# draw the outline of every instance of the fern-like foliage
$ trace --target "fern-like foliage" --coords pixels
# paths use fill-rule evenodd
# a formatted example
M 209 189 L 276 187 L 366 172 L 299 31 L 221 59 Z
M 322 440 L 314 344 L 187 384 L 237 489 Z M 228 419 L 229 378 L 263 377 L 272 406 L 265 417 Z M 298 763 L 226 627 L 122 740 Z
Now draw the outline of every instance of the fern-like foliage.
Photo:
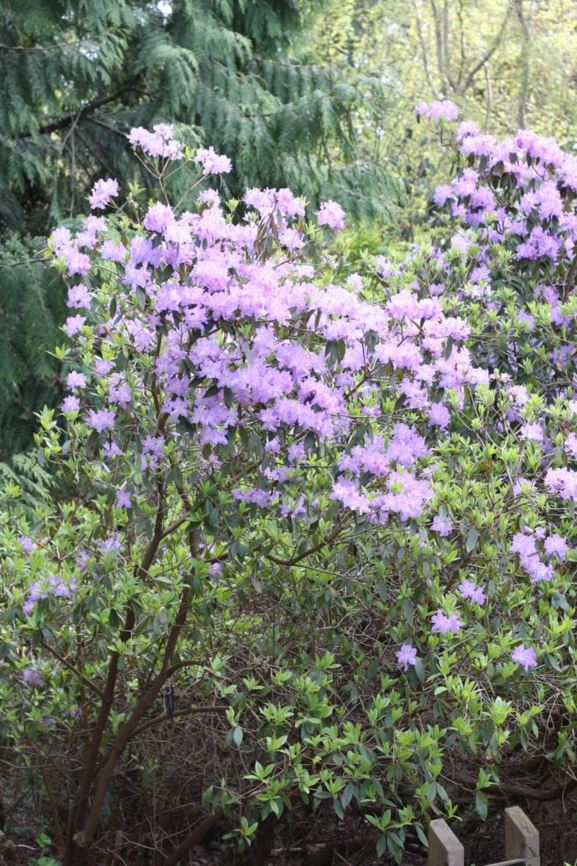
M 57 376 L 58 368 L 50 354 L 63 337 L 58 326 L 65 316 L 64 286 L 57 274 L 46 266 L 42 253 L 42 243 L 24 242 L 11 238 L 5 242 L 0 257 L 0 461 L 25 448 L 31 443 L 31 433 L 34 427 L 34 414 L 45 402 L 53 406 L 60 395 Z
M 55 482 L 48 471 L 40 465 L 35 452 L 26 452 L 13 455 L 9 461 L 0 461 L 0 513 L 9 514 L 16 511 L 29 520 L 33 520 L 33 514 L 41 506 L 48 503 L 55 486 Z

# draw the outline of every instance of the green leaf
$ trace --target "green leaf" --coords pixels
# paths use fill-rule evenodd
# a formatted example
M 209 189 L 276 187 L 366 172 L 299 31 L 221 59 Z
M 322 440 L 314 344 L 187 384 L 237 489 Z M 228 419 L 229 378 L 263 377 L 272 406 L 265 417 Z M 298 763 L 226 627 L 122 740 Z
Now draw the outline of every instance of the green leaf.
M 346 809 L 349 805 L 352 799 L 357 793 L 357 789 L 355 785 L 349 782 L 344 789 L 341 795 L 341 800 L 342 806 Z
M 478 791 L 475 798 L 476 809 L 478 813 L 482 820 L 484 820 L 487 818 L 488 810 L 488 800 L 486 795 L 482 792 Z
M 472 552 L 475 548 L 477 544 L 479 537 L 479 532 L 475 529 L 470 529 L 466 537 L 465 547 L 467 552 Z

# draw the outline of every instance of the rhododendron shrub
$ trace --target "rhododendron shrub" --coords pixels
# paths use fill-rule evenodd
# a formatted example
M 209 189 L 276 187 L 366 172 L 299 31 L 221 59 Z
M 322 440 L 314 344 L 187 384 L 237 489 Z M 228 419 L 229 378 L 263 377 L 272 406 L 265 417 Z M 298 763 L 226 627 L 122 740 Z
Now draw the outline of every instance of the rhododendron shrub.
M 416 251 L 405 264 L 405 280 L 411 270 L 425 294 L 446 299 L 445 309 L 458 306 L 473 330 L 476 356 L 487 367 L 498 367 L 515 378 L 516 384 L 532 383 L 550 396 L 573 388 L 575 350 L 573 343 L 575 315 L 577 311 L 575 242 L 577 238 L 577 157 L 562 150 L 555 141 L 525 130 L 503 141 L 480 133 L 473 122 L 464 122 L 455 127 L 453 147 L 460 168 L 451 182 L 439 185 L 432 195 L 437 223 L 442 225 L 441 240 Z M 431 112 L 423 116 L 437 118 L 439 113 Z M 443 124 L 446 142 L 447 123 Z
M 353 736 L 342 710 L 335 728 L 327 697 L 333 669 L 340 667 L 317 634 L 322 608 L 299 627 L 293 620 L 309 601 L 306 567 L 319 568 L 327 610 L 339 584 L 325 583 L 333 550 L 349 549 L 362 534 L 405 532 L 429 509 L 433 496 L 431 444 L 469 387 L 486 380 L 462 344 L 469 331 L 461 317 L 443 315 L 440 303 L 401 291 L 384 305 L 364 300 L 361 287 L 335 285 L 305 250 L 325 232 L 342 228 L 344 213 L 335 201 L 321 205 L 316 230 L 304 224 L 304 203 L 286 190 L 248 190 L 243 202 L 222 203 L 214 189 L 200 192 L 198 210 L 182 212 L 164 200 L 143 205 L 130 195 L 122 209 L 113 208 L 120 190 L 114 179 L 98 180 L 89 198 L 91 208 L 110 214 L 88 216 L 79 230 L 57 229 L 49 240 L 57 265 L 69 280 L 69 316 L 64 326 L 71 345 L 59 349 L 68 391 L 59 416 L 42 414 L 41 459 L 57 464 L 64 497 L 15 531 L 3 558 L 8 579 L 10 636 L 3 676 L 15 676 L 6 701 L 15 713 L 25 691 L 27 708 L 13 742 L 25 757 L 27 740 L 49 761 L 53 744 L 64 737 L 70 745 L 70 773 L 60 796 L 45 780 L 66 864 L 85 862 L 86 850 L 104 844 L 115 825 L 102 812 L 147 727 L 172 719 L 175 690 L 210 716 L 227 700 L 228 739 L 256 768 L 208 797 L 215 809 L 237 803 L 258 816 L 279 815 L 294 795 L 337 800 L 348 774 L 372 760 L 362 738 L 352 745 L 349 772 L 331 770 L 337 739 Z M 165 127 L 131 133 L 163 190 L 165 178 L 184 154 Z M 275 604 L 284 605 L 281 635 L 268 634 L 270 617 L 256 587 L 263 578 Z M 210 149 L 197 152 L 201 177 L 230 170 L 230 162 Z M 379 739 L 378 719 L 389 699 L 378 692 L 378 676 L 368 736 Z M 369 780 L 354 798 L 379 803 L 384 796 L 382 784 Z M 242 746 L 247 690 L 259 722 Z M 294 709 L 271 706 L 275 683 L 296 698 Z M 342 555 L 348 596 L 355 582 L 350 554 Z M 318 775 L 308 760 L 325 749 L 327 767 Z M 390 828 L 410 823 L 412 815 L 398 813 Z M 390 838 L 391 850 L 400 851 L 403 837 Z M 293 671 L 295 637 L 302 643 Z M 262 766 L 268 751 L 279 762 Z M 165 695 L 166 714 L 157 719 Z
M 67 344 L 57 350 L 68 392 L 59 414 L 43 412 L 38 457 L 53 469 L 57 493 L 33 511 L 18 506 L 18 490 L 11 490 L 2 520 L 2 574 L 7 603 L 2 615 L 1 719 L 11 752 L 7 770 L 36 778 L 39 764 L 51 827 L 66 866 L 143 843 L 175 865 L 220 820 L 231 837 L 265 852 L 279 821 L 302 802 L 322 814 L 350 811 L 362 834 L 395 859 L 431 816 L 474 806 L 482 817 L 500 797 L 531 792 L 526 772 L 538 757 L 546 771 L 538 790 L 554 797 L 574 748 L 574 589 L 577 428 L 574 396 L 563 383 L 527 370 L 521 343 L 502 351 L 500 331 L 527 293 L 499 283 L 494 292 L 510 306 L 487 311 L 464 278 L 469 258 L 482 255 L 525 279 L 525 259 L 508 255 L 509 236 L 489 238 L 493 218 L 449 229 L 447 242 L 417 252 L 399 268 L 379 257 L 374 271 L 335 280 L 327 245 L 347 219 L 336 201 L 323 203 L 313 224 L 306 224 L 304 203 L 286 190 L 248 190 L 242 202 L 224 202 L 202 182 L 230 169 L 230 161 L 210 148 L 198 151 L 198 208 L 184 212 L 164 195 L 172 172 L 191 161 L 164 125 L 129 137 L 158 180 L 160 200 L 144 203 L 108 178 L 96 183 L 89 200 L 96 212 L 78 227 L 57 229 L 49 242 L 57 266 L 69 279 Z M 441 102 L 421 115 L 450 122 L 455 110 Z M 529 355 L 561 337 L 537 330 Z
M 477 806 L 482 815 L 487 809 L 486 792 L 555 799 L 571 781 L 554 770 L 571 761 L 575 746 L 574 658 L 576 533 L 575 529 L 577 396 L 574 365 L 576 188 L 575 157 L 562 152 L 555 142 L 526 131 L 502 142 L 480 134 L 472 123 L 458 126 L 453 145 L 460 167 L 454 179 L 433 193 L 437 223 L 430 240 L 415 248 L 398 265 L 379 257 L 374 266 L 385 297 L 409 286 L 418 299 L 437 299 L 448 316 L 458 310 L 472 330 L 466 343 L 476 364 L 487 370 L 490 380 L 463 409 L 461 429 L 457 429 L 455 412 L 435 452 L 444 459 L 436 478 L 438 512 L 429 527 L 438 539 L 432 550 L 429 539 L 412 559 L 413 567 L 438 584 L 440 605 L 431 618 L 432 632 L 461 640 L 471 663 L 458 650 L 450 656 L 459 673 L 450 672 L 447 656 L 439 667 L 447 672 L 436 692 L 449 703 L 436 717 L 447 717 L 448 705 L 460 708 L 452 723 L 460 736 L 483 745 L 492 767 L 478 771 Z M 530 786 L 520 781 L 531 762 L 516 755 L 520 746 L 536 753 L 547 751 L 548 758 Z M 491 714 L 496 728 L 472 720 L 483 706 L 480 689 L 489 688 L 501 703 Z M 418 110 L 422 117 L 450 119 L 444 112 Z M 452 777 L 473 784 L 473 773 L 456 771 Z M 410 657 L 406 649 L 398 660 L 407 667 Z M 412 598 L 415 603 L 420 593 L 413 587 Z

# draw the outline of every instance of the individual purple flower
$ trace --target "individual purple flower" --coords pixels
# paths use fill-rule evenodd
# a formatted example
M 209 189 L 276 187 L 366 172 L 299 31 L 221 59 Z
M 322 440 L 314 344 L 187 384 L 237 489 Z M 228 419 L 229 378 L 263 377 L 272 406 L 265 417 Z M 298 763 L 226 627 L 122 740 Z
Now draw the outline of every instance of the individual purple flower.
M 87 415 L 86 420 L 86 425 L 98 432 L 113 428 L 116 415 L 112 410 L 104 409 L 99 410 L 90 410 Z
M 27 667 L 23 669 L 21 677 L 23 683 L 28 686 L 32 687 L 41 686 L 44 684 L 45 678 L 42 672 L 32 667 Z
M 431 526 L 432 531 L 436 532 L 443 537 L 447 537 L 451 533 L 453 529 L 453 524 L 449 519 L 443 518 L 439 515 L 436 515 L 433 520 Z
M 171 207 L 160 202 L 157 202 L 151 206 L 145 216 L 143 225 L 147 230 L 159 233 L 164 232 L 167 227 L 174 219 L 174 212 Z
M 228 157 L 215 153 L 213 146 L 206 149 L 201 148 L 196 151 L 195 160 L 202 165 L 204 175 L 218 174 L 223 173 L 229 173 L 232 169 L 232 165 L 231 161 Z
M 396 653 L 397 661 L 404 671 L 407 671 L 409 666 L 415 666 L 418 660 L 417 649 L 410 644 L 402 644 L 401 648 Z
M 511 656 L 513 662 L 518 663 L 526 671 L 537 666 L 537 661 L 535 649 L 531 648 L 527 648 L 522 644 L 515 648 Z
M 116 534 L 114 534 L 99 542 L 98 545 L 101 551 L 106 554 L 114 552 L 121 549 L 121 542 L 120 537 Z
M 128 384 L 120 379 L 119 374 L 115 374 L 111 377 L 109 391 L 109 401 L 119 405 L 125 409 L 132 400 L 132 392 Z
M 54 596 L 60 598 L 69 598 L 75 588 L 75 581 L 72 577 L 67 585 L 58 575 L 51 575 L 48 579 L 48 583 Z
M 437 206 L 442 207 L 446 202 L 450 198 L 454 195 L 453 187 L 449 184 L 442 184 L 437 186 L 434 192 L 433 197 L 434 202 Z
M 434 633 L 446 634 L 451 633 L 458 633 L 462 625 L 462 623 L 456 614 L 447 616 L 442 609 L 438 609 L 431 619 L 431 631 Z
M 90 554 L 85 550 L 82 549 L 78 552 L 76 560 L 77 566 L 80 570 L 84 570 L 87 564 L 90 559 Z
M 80 408 L 80 402 L 79 398 L 73 395 L 69 395 L 64 399 L 60 405 L 60 408 L 63 413 L 74 412 L 78 412 Z
M 73 276 L 77 274 L 83 276 L 89 272 L 91 263 L 89 256 L 85 253 L 80 252 L 74 245 L 62 251 L 62 255 L 66 264 L 68 276 Z
M 110 458 L 117 457 L 121 456 L 122 451 L 116 442 L 105 442 L 102 447 L 103 447 L 103 451 L 106 457 Z
M 163 436 L 149 436 L 144 437 L 143 443 L 142 460 L 141 462 L 142 468 L 148 468 L 153 469 L 157 466 L 165 451 L 165 440 Z
M 90 308 L 91 295 L 88 289 L 85 285 L 80 283 L 70 288 L 68 292 L 67 300 L 67 304 L 69 307 L 80 308 Z
M 21 535 L 18 539 L 20 545 L 23 551 L 28 554 L 32 553 L 36 548 L 37 546 L 30 537 L 25 535 Z
M 28 596 L 23 607 L 24 612 L 28 614 L 34 609 L 34 607 L 38 600 L 47 598 L 48 594 L 46 590 L 42 588 L 44 583 L 40 580 L 36 580 L 31 584 Z
M 106 207 L 112 198 L 118 195 L 119 188 L 118 181 L 109 177 L 108 179 L 99 179 L 95 184 L 88 198 L 90 205 L 92 209 L 102 209 Z
M 66 382 L 69 389 L 73 391 L 81 388 L 85 388 L 87 383 L 86 378 L 84 374 L 77 371 L 71 371 L 67 376 Z
M 557 556 L 560 560 L 564 560 L 569 549 L 569 547 L 565 539 L 560 534 L 552 534 L 544 540 L 544 548 L 546 553 L 551 556 L 553 555 Z
M 429 426 L 437 426 L 444 430 L 448 426 L 450 419 L 450 414 L 448 408 L 441 403 L 434 402 L 436 403 L 432 403 L 428 415 L 428 422 Z
M 114 365 L 112 361 L 101 358 L 97 358 L 94 363 L 94 367 L 95 371 L 99 377 L 103 377 L 107 376 L 112 369 Z
M 345 216 L 343 209 L 339 204 L 330 200 L 321 203 L 320 207 L 316 214 L 318 224 L 322 226 L 325 225 L 334 231 L 339 231 L 344 228 Z
M 66 333 L 68 337 L 72 337 L 81 331 L 83 326 L 86 321 L 86 318 L 80 315 L 76 315 L 67 318 L 65 324 L 63 328 Z
M 516 496 L 527 495 L 531 494 L 535 488 L 535 482 L 532 480 L 522 476 L 517 479 L 513 485 L 513 491 Z
M 476 585 L 475 582 L 464 578 L 457 588 L 463 598 L 468 599 L 482 606 L 486 602 L 484 590 Z
M 525 423 L 521 428 L 521 437 L 528 441 L 533 441 L 538 443 L 542 443 L 544 439 L 544 434 L 542 426 L 537 423 Z
M 545 475 L 545 485 L 553 492 L 558 494 L 563 499 L 577 501 L 577 472 L 564 467 L 556 469 L 548 469 Z
M 125 509 L 130 509 L 132 506 L 131 494 L 130 491 L 123 489 L 123 490 L 117 490 L 115 503 L 117 507 Z
M 382 279 L 387 279 L 391 277 L 395 274 L 395 266 L 387 259 L 382 255 L 378 255 L 376 258 L 376 264 L 377 272 Z
M 212 189 L 205 189 L 200 192 L 198 196 L 198 200 L 202 203 L 207 205 L 210 207 L 217 207 L 220 203 L 220 197 L 217 191 Z

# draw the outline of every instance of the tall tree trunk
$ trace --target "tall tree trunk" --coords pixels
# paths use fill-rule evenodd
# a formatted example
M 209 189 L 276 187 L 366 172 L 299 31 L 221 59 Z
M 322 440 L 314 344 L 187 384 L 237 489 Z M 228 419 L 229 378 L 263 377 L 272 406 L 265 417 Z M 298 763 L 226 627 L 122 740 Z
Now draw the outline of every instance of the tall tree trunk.
M 528 99 L 530 67 L 530 50 L 531 34 L 528 21 L 524 9 L 524 0 L 516 0 L 515 7 L 516 14 L 520 25 L 522 37 L 521 45 L 520 66 L 521 77 L 520 81 L 518 105 L 518 123 L 520 128 L 524 128 L 526 125 L 527 103 Z

